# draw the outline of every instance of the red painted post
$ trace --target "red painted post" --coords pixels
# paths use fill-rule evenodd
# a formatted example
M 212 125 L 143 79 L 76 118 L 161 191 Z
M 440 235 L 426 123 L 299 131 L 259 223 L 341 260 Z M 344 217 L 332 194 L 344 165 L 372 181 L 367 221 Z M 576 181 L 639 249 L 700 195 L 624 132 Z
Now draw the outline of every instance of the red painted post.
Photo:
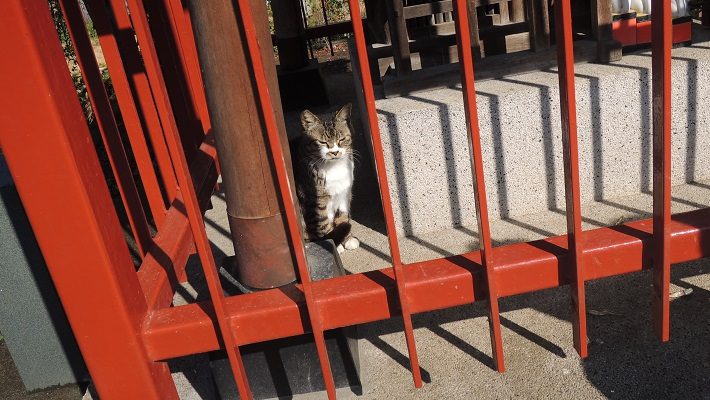
M 492 350 L 492 356 L 495 368 L 501 373 L 505 371 L 502 336 L 501 331 L 498 299 L 497 278 L 494 267 L 493 252 L 489 221 L 481 145 L 474 78 L 474 69 L 470 31 L 468 17 L 468 0 L 454 0 L 456 32 L 461 70 L 461 77 L 466 115 L 467 128 L 470 144 L 471 167 L 473 173 L 474 193 L 480 242 L 481 263 L 485 271 L 489 302 L 489 322 Z
M 404 330 L 410 361 L 410 369 L 413 376 L 414 385 L 418 388 L 422 386 L 421 375 L 415 341 L 409 303 L 406 294 L 406 281 L 393 214 L 380 133 L 375 106 L 374 91 L 371 78 L 363 26 L 359 2 L 355 0 L 349 0 L 349 6 L 354 33 L 357 52 L 357 56 L 363 89 L 372 142 L 380 193 L 386 225 L 395 280 L 403 319 Z
M 99 395 L 104 399 L 178 399 L 167 363 L 151 361 L 146 354 L 141 332 L 147 308 L 92 142 L 47 5 L 46 0 L 6 0 L 0 7 L 0 45 L 9 56 L 0 63 L 0 143 L 47 265 Z
M 671 193 L 671 69 L 672 23 L 670 3 L 666 0 L 652 0 L 652 57 L 653 155 L 653 232 L 654 238 L 653 257 L 654 261 L 652 305 L 655 331 L 661 342 L 669 340 L 670 253 Z
M 555 3 L 558 67 L 562 129 L 565 188 L 566 213 L 568 240 L 568 251 L 571 257 L 571 296 L 574 309 L 573 316 L 573 334 L 574 346 L 581 358 L 586 358 L 588 353 L 586 319 L 585 274 L 583 254 L 583 234 L 581 222 L 581 211 L 576 111 L 575 88 L 574 55 L 572 36 L 572 21 L 570 0 L 561 0 Z

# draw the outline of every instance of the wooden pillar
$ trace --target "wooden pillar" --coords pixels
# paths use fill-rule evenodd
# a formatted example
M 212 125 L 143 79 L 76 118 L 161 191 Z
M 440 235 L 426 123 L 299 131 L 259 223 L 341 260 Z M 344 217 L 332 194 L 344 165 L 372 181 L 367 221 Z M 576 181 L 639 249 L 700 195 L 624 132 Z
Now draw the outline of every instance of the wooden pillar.
M 293 261 L 278 198 L 275 175 L 265 140 L 266 136 L 247 49 L 234 2 L 230 0 L 202 0 L 190 2 L 193 25 L 203 76 L 209 111 L 221 166 L 229 220 L 235 251 L 236 277 L 246 286 L 257 289 L 281 286 L 295 280 Z M 264 0 L 250 0 L 261 49 L 262 60 L 265 66 L 269 89 L 275 104 L 281 105 L 271 39 L 267 23 L 266 6 Z M 291 181 L 293 177 L 287 137 L 281 106 L 277 106 L 274 110 L 264 110 L 275 113 Z
M 397 76 L 402 76 L 411 73 L 412 67 L 406 21 L 404 14 L 403 0 L 385 0 L 388 23 L 390 31 L 390 37 L 392 45 L 395 67 Z
M 597 58 L 599 62 L 604 62 L 617 61 L 621 59 L 621 46 L 619 42 L 614 40 L 612 34 L 612 21 L 611 2 L 607 0 L 590 0 L 591 10 L 591 25 L 592 35 L 597 41 Z
M 531 48 L 535 51 L 540 51 L 550 47 L 550 24 L 548 0 L 526 0 L 525 4 L 527 8 L 527 17 L 530 28 Z

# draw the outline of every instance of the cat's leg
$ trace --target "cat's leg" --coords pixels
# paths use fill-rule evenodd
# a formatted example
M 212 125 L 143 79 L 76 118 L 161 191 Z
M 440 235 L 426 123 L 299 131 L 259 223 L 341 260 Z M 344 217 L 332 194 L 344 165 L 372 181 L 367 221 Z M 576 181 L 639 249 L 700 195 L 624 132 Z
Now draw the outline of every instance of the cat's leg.
M 341 245 L 343 249 L 352 250 L 358 248 L 360 244 L 359 240 L 350 232 L 343 240 Z M 334 226 L 339 226 L 342 224 L 346 224 L 350 225 L 350 217 L 349 213 L 339 210 L 334 219 Z
M 308 211 L 304 216 L 306 226 L 306 230 L 309 240 L 320 240 L 330 234 L 333 229 L 333 218 L 327 215 L 326 208 L 318 203 L 312 205 Z

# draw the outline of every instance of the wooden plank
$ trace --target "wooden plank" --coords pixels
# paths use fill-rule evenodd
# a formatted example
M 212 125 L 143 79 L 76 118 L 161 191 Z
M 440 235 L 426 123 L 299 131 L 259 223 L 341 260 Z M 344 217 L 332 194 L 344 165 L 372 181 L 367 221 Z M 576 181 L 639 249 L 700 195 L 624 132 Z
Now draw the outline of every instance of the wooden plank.
M 404 7 L 404 15 L 406 20 L 441 13 L 448 13 L 453 11 L 452 0 L 442 0 L 440 1 L 436 1 L 429 3 L 420 4 Z M 485 6 L 485 5 L 502 4 L 506 3 L 510 0 L 469 0 L 471 8 Z M 451 21 L 450 17 L 447 21 Z
M 453 11 L 452 0 L 443 0 L 441 1 L 433 1 L 435 2 L 421 4 L 404 7 L 404 17 L 406 20 L 421 17 Z

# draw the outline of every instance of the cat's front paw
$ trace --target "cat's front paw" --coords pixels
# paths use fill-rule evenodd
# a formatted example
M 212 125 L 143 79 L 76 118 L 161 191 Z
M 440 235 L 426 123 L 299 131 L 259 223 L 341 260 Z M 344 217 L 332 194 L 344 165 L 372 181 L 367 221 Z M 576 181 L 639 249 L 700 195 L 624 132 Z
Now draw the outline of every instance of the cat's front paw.
M 349 239 L 344 242 L 343 247 L 348 250 L 352 250 L 358 248 L 360 244 L 360 242 L 356 237 L 352 236 Z
M 338 254 L 342 254 L 345 250 L 344 246 L 342 245 L 344 244 L 341 244 L 337 245 L 336 249 L 338 253 Z

